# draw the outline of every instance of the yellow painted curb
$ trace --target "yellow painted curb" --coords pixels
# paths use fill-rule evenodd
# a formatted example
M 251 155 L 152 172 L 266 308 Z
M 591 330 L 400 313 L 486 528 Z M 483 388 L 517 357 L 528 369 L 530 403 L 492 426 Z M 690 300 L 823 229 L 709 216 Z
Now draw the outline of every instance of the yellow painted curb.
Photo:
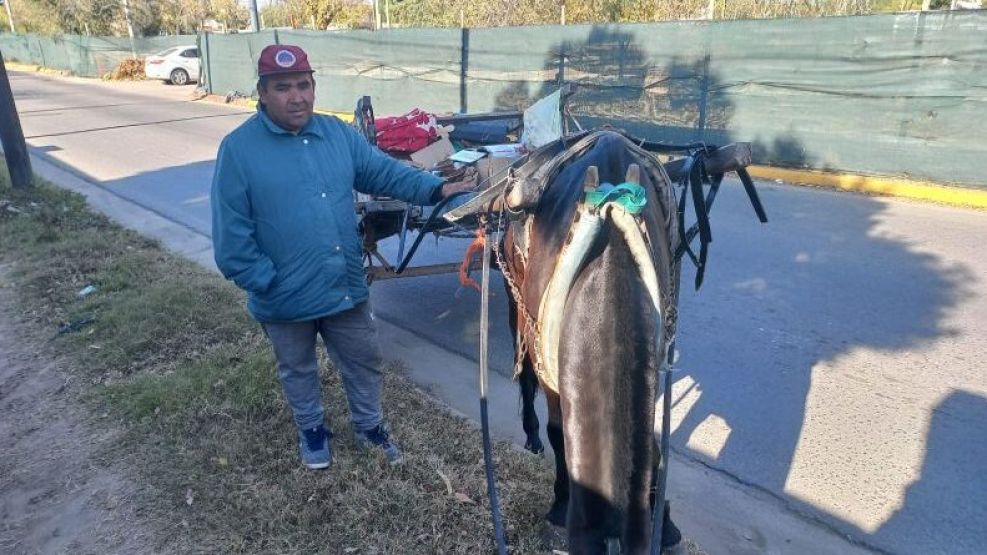
M 49 74 L 64 74 L 67 72 L 33 64 L 24 64 L 19 62 L 4 60 L 5 67 L 9 70 L 31 72 L 37 72 Z
M 836 188 L 843 190 L 929 201 L 958 206 L 987 209 L 987 191 L 956 186 L 945 186 L 931 182 L 917 181 L 907 179 L 831 173 L 780 168 L 765 166 L 749 166 L 748 171 L 754 177 L 767 180 L 780 180 L 793 183 Z
M 8 70 L 29 71 L 38 71 L 41 67 L 36 65 L 30 64 L 23 64 L 18 62 L 6 60 L 4 62 L 6 67 Z

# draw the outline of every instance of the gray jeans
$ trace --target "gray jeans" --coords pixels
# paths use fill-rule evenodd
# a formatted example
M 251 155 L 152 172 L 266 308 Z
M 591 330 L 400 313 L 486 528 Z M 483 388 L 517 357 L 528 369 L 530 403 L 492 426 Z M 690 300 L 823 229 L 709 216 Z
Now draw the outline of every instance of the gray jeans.
M 287 401 L 291 408 L 297 426 L 301 429 L 309 429 L 324 423 L 324 414 L 315 346 L 317 335 L 321 335 L 331 361 L 339 371 L 344 385 L 354 429 L 361 432 L 372 429 L 381 423 L 382 356 L 369 302 L 365 302 L 348 311 L 315 320 L 290 323 L 263 323 L 263 329 L 273 345 L 278 363 L 279 378 Z

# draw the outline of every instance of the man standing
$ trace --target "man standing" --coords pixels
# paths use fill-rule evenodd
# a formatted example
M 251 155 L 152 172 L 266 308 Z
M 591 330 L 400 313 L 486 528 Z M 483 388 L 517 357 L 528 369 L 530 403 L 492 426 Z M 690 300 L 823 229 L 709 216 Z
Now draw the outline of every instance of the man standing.
M 315 80 L 305 52 L 296 46 L 270 45 L 262 51 L 258 65 L 258 112 L 223 139 L 218 153 L 211 193 L 213 242 L 216 262 L 222 274 L 248 292 L 248 310 L 261 324 L 277 355 L 279 379 L 298 428 L 301 463 L 312 469 L 329 468 L 332 459 L 331 436 L 325 425 L 315 345 L 320 334 L 332 361 L 341 373 L 358 446 L 381 448 L 392 464 L 401 461 L 401 451 L 389 437 L 381 410 L 382 358 L 370 305 L 351 190 L 397 198 L 420 205 L 434 204 L 444 197 L 475 186 L 472 181 L 445 183 L 439 178 L 404 165 L 373 148 L 354 129 L 335 118 L 313 114 Z

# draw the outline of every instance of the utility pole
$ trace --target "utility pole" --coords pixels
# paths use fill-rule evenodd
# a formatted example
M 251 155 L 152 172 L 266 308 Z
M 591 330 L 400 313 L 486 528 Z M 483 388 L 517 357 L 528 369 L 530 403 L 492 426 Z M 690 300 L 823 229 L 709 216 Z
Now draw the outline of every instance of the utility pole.
M 123 8 L 130 41 L 133 58 L 137 58 L 134 33 L 132 24 L 130 16 L 129 5 L 128 0 L 122 0 L 123 4 Z
M 260 22 L 256 0 L 248 0 L 248 5 L 250 16 L 251 31 L 255 33 L 260 31 Z
M 32 170 L 25 140 L 19 120 L 2 53 L 0 53 L 0 140 L 2 144 L 11 181 L 14 188 L 29 188 L 32 183 Z
M 4 2 L 6 9 L 11 34 L 16 33 L 15 27 L 14 20 L 12 15 L 11 0 L 7 0 Z

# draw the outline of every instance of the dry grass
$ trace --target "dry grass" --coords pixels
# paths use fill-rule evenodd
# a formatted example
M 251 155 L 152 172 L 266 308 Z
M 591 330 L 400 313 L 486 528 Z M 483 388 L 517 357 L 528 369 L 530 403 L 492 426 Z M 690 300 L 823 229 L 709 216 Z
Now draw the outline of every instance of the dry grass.
M 160 249 L 158 245 L 89 212 L 79 196 L 40 183 L 30 193 L 11 191 L 4 175 L 0 177 L 0 262 L 10 263 L 22 310 L 54 337 L 56 348 L 72 360 L 87 387 L 87 404 L 100 422 L 125 429 L 124 439 L 101 456 L 132 468 L 144 507 L 155 521 L 167 522 L 160 534 L 167 542 L 147 549 L 154 552 L 383 554 L 388 553 L 473 553 L 493 551 L 493 532 L 487 499 L 479 431 L 472 424 L 441 409 L 391 365 L 385 381 L 385 405 L 395 438 L 404 448 L 407 462 L 393 469 L 379 454 L 358 451 L 350 436 L 346 405 L 337 373 L 322 360 L 327 417 L 334 432 L 335 462 L 330 472 L 309 472 L 298 464 L 294 426 L 276 380 L 273 356 L 257 325 L 246 316 L 241 293 L 222 279 Z M 552 469 L 547 461 L 501 443 L 494 449 L 502 507 L 512 553 L 547 553 L 542 516 L 551 498 Z M 93 284 L 97 291 L 80 299 L 78 291 Z M 691 542 L 683 552 L 702 554 Z
M 104 456 L 125 462 L 134 472 L 146 510 L 169 525 L 161 533 L 169 541 L 155 550 L 236 553 L 476 553 L 492 549 L 492 526 L 487 503 L 479 432 L 471 424 L 441 409 L 392 368 L 385 382 L 385 403 L 395 436 L 406 450 L 406 463 L 393 469 L 378 455 L 357 451 L 350 437 L 345 403 L 336 372 L 324 365 L 324 387 L 337 457 L 330 472 L 309 472 L 298 465 L 293 425 L 275 378 L 273 358 L 257 327 L 244 315 L 242 294 L 221 279 L 163 251 L 158 246 L 87 211 L 78 196 L 40 184 L 32 193 L 16 193 L 0 182 L 0 258 L 13 264 L 12 277 L 24 310 L 55 338 L 57 349 L 75 361 L 81 378 L 91 384 L 87 401 L 94 413 L 127 430 L 125 439 Z M 506 445 L 497 445 L 495 454 L 503 507 L 513 553 L 541 553 L 542 514 L 551 498 L 551 469 L 547 462 Z M 92 320 L 60 336 L 55 332 L 67 323 Z M 89 284 L 98 290 L 82 299 L 76 293 Z
M 143 58 L 129 58 L 124 60 L 115 68 L 103 77 L 107 80 L 128 80 L 132 81 L 145 79 L 144 62 Z

